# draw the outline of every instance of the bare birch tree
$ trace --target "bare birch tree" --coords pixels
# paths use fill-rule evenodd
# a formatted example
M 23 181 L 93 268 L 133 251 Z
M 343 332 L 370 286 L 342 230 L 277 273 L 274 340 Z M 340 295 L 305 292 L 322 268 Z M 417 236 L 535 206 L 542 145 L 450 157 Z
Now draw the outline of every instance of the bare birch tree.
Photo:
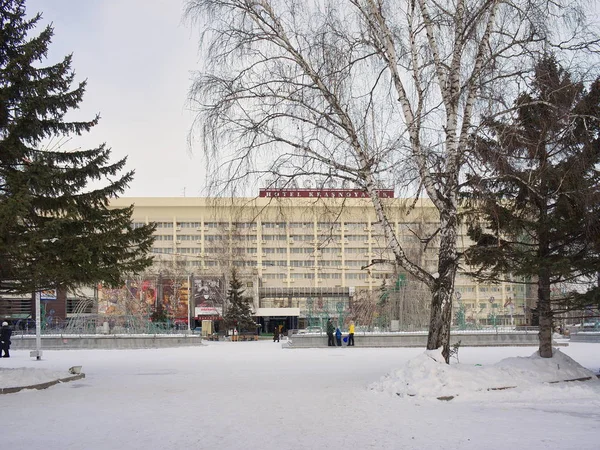
M 309 3 L 298 0 L 187 0 L 186 17 L 196 20 L 203 30 L 201 48 L 205 54 L 205 69 L 196 75 L 189 96 L 198 113 L 196 127 L 207 154 L 215 157 L 214 178 L 235 189 L 241 180 L 278 177 L 283 183 L 300 178 L 339 179 L 368 193 L 397 264 L 430 289 L 432 297 L 427 349 L 441 348 L 448 362 L 452 300 L 459 257 L 457 250 L 461 172 L 466 163 L 467 139 L 483 113 L 488 115 L 510 103 L 526 62 L 538 48 L 553 45 L 549 29 L 561 29 L 560 44 L 563 48 L 578 46 L 583 37 L 572 8 L 543 0 L 404 0 L 315 0 Z M 385 200 L 378 197 L 378 190 L 389 186 L 414 196 L 428 195 L 439 213 L 439 228 L 434 235 L 439 241 L 438 270 L 430 271 L 407 256 L 388 218 Z M 555 24 L 567 15 L 571 25 L 569 29 Z

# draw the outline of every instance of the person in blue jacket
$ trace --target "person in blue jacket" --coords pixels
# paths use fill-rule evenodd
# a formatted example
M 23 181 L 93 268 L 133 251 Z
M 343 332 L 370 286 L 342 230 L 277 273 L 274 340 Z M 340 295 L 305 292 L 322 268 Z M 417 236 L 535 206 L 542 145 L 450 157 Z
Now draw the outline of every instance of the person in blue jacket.
M 335 333 L 335 335 L 337 346 L 342 346 L 342 335 L 341 331 L 339 327 L 337 327 Z

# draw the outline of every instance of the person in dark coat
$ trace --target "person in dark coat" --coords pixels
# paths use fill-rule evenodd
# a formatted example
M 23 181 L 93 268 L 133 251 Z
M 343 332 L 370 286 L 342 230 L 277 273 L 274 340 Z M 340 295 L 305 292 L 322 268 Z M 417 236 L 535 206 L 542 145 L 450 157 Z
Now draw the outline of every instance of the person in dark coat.
M 279 327 L 277 324 L 274 329 L 273 342 L 279 342 L 280 340 L 280 332 Z
M 335 346 L 334 341 L 334 328 L 333 324 L 329 318 L 326 325 L 326 330 L 328 338 L 328 346 Z
M 10 357 L 9 350 L 11 343 L 10 339 L 13 331 L 9 327 L 8 322 L 4 321 L 1 328 L 0 335 L 0 356 L 6 358 Z M 2 356 L 2 352 L 5 354 Z
M 335 335 L 337 346 L 342 346 L 342 335 L 341 331 L 339 327 L 337 327 L 335 333 Z

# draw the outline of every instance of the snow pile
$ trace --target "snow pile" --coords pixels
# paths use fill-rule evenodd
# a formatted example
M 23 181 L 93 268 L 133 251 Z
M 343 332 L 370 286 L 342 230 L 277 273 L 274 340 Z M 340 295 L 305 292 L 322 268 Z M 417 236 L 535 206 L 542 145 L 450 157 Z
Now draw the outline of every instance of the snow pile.
M 553 358 L 541 358 L 537 352 L 528 357 L 513 357 L 504 359 L 495 364 L 486 367 L 481 365 L 446 364 L 440 350 L 427 351 L 408 361 L 403 367 L 383 377 L 377 382 L 370 385 L 370 389 L 402 397 L 435 398 L 473 397 L 473 394 L 481 394 L 494 391 L 532 389 L 544 384 L 590 378 L 593 385 L 600 384 L 593 372 L 583 367 L 559 350 L 554 348 Z
M 38 368 L 0 368 L 0 388 L 8 388 L 28 386 L 54 381 L 72 376 L 68 371 L 60 372 Z

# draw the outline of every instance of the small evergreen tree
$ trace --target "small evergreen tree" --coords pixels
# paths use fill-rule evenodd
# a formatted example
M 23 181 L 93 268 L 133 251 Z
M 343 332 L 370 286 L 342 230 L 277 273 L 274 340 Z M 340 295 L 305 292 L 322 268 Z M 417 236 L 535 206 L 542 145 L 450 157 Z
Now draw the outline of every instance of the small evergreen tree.
M 0 292 L 26 292 L 59 286 L 67 288 L 102 281 L 110 285 L 122 284 L 124 274 L 139 272 L 151 264 L 150 252 L 154 226 L 132 227 L 131 218 L 133 207 L 119 209 L 109 208 L 109 199 L 123 193 L 133 176 L 133 172 L 120 173 L 125 165 L 126 159 L 110 163 L 110 151 L 104 144 L 92 150 L 64 151 L 60 148 L 53 148 L 49 143 L 63 141 L 65 137 L 82 134 L 98 123 L 99 116 L 90 121 L 72 122 L 65 121 L 66 112 L 79 107 L 85 88 L 85 81 L 72 88 L 74 78 L 70 55 L 54 65 L 43 66 L 54 29 L 49 25 L 33 38 L 27 37 L 42 17 L 38 14 L 30 19 L 26 18 L 24 0 L 7 0 L 0 2 Z M 93 189 L 88 186 L 90 181 L 103 182 L 104 186 Z
M 153 323 L 166 323 L 168 320 L 167 314 L 164 307 L 161 302 L 159 302 L 156 308 L 150 316 L 150 320 L 151 319 Z
M 237 328 L 238 331 L 255 331 L 256 325 L 252 315 L 249 298 L 244 296 L 244 291 L 242 282 L 238 278 L 237 270 L 232 270 L 231 277 L 227 294 L 227 309 L 224 318 L 224 323 L 227 328 Z
M 500 121 L 489 121 L 486 128 L 477 137 L 474 150 L 492 173 L 473 178 L 476 217 L 484 217 L 483 223 L 471 222 L 470 237 L 477 243 L 467 251 L 468 261 L 481 267 L 478 276 L 498 281 L 506 274 L 538 281 L 537 306 L 540 330 L 540 356 L 552 357 L 553 314 L 593 305 L 600 306 L 599 291 L 595 281 L 600 269 L 600 131 L 600 77 L 587 90 L 582 82 L 573 81 L 570 73 L 561 68 L 554 58 L 548 56 L 537 64 L 531 92 L 520 95 L 516 103 L 516 119 Z M 559 298 L 551 298 L 552 286 L 572 287 Z

